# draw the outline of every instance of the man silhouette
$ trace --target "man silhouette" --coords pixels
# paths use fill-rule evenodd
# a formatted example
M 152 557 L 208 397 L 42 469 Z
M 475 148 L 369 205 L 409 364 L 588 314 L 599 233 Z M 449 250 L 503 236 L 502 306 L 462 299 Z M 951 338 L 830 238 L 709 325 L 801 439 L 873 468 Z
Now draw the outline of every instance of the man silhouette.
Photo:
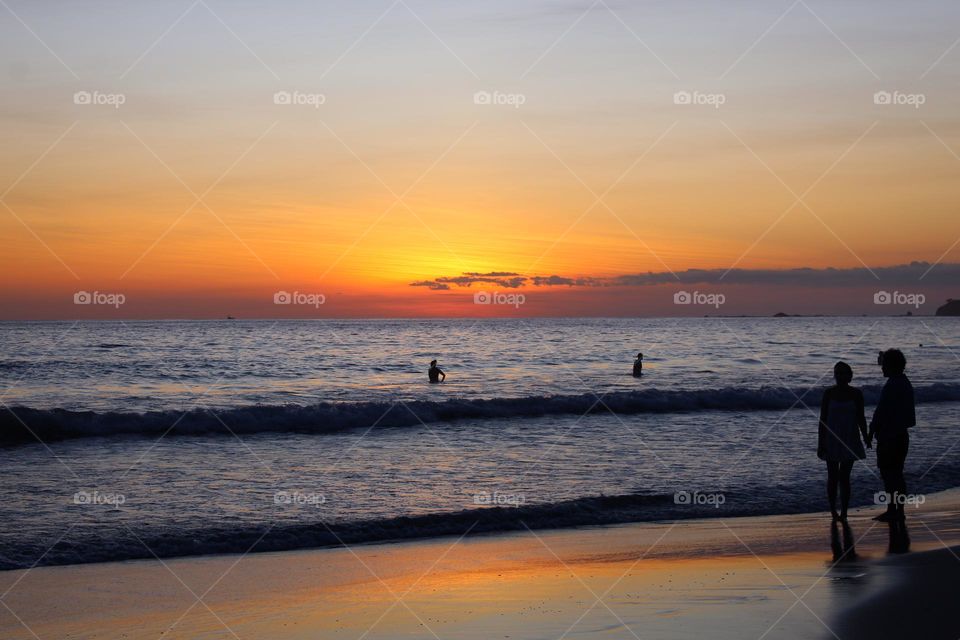
M 432 360 L 428 372 L 429 383 L 438 383 L 445 380 L 445 374 L 437 365 L 437 360 Z
M 906 360 L 904 355 L 899 349 L 889 349 L 879 354 L 878 361 L 887 380 L 883 388 L 871 422 L 867 440 L 868 444 L 875 435 L 877 439 L 877 464 L 882 477 L 887 498 L 887 511 L 874 519 L 887 522 L 904 519 L 904 500 L 906 496 L 906 484 L 904 474 L 904 465 L 909 446 L 908 429 L 916 425 L 914 394 L 911 383 L 905 374 Z

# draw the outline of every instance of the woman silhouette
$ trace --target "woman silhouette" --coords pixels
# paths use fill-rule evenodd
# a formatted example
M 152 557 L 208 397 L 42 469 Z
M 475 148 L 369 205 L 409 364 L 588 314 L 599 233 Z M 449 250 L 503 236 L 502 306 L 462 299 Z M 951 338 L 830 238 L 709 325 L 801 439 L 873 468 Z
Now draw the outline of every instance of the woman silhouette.
M 833 366 L 836 385 L 825 390 L 821 404 L 817 456 L 827 463 L 827 490 L 831 513 L 834 520 L 846 521 L 850 495 L 850 475 L 854 461 L 866 458 L 862 439 L 867 440 L 867 425 L 864 412 L 864 399 L 861 391 L 850 385 L 853 375 L 851 367 L 842 361 Z M 841 495 L 841 510 L 837 512 L 837 502 L 838 488 Z

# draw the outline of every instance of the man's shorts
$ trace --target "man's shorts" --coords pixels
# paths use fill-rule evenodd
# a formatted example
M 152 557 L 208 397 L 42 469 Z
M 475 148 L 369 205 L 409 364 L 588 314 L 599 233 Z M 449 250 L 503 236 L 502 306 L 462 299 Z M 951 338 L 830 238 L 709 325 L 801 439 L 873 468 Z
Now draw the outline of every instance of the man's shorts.
M 905 432 L 903 434 L 882 440 L 878 439 L 876 448 L 877 460 L 877 466 L 881 469 L 902 469 L 908 452 L 909 444 L 909 434 Z

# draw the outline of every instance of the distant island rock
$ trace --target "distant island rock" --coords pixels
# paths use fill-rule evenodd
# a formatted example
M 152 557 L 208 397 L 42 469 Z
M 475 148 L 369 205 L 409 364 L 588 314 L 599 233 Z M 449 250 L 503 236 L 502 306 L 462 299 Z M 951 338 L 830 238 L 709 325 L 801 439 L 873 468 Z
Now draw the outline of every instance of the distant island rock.
M 960 316 L 960 300 L 948 299 L 947 303 L 937 309 L 935 313 L 936 316 Z

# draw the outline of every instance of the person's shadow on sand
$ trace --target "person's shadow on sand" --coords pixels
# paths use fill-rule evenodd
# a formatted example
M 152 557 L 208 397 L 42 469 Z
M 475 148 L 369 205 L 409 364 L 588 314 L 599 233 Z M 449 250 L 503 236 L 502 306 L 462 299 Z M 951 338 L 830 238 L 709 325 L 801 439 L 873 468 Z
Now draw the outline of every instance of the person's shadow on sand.
M 893 554 L 901 554 L 909 552 L 910 548 L 910 539 L 906 524 L 904 520 L 896 520 L 888 523 L 889 527 L 889 542 L 888 553 Z
M 831 546 L 833 553 L 833 558 L 835 563 L 855 561 L 857 558 L 855 547 L 855 539 L 852 530 L 846 521 L 840 522 L 834 520 L 831 524 Z
M 834 562 L 837 563 L 854 561 L 858 559 L 855 547 L 855 537 L 848 523 L 833 521 L 831 525 L 831 546 Z M 889 537 L 888 554 L 903 554 L 909 552 L 911 543 L 908 530 L 904 520 L 888 522 L 888 533 Z

